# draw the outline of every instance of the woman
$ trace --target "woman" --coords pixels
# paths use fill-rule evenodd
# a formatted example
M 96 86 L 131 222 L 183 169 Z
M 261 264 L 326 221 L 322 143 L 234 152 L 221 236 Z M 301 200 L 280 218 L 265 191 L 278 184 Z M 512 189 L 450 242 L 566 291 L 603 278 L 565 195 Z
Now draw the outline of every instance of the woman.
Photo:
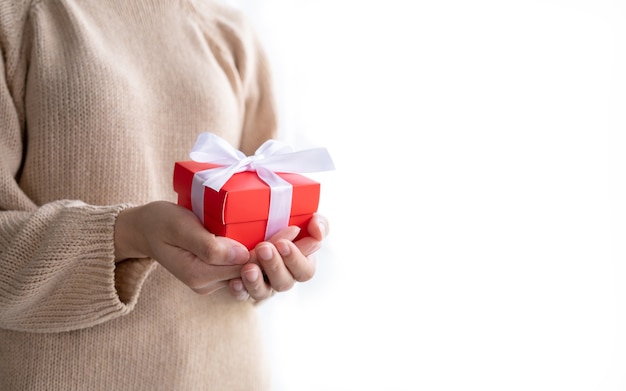
M 316 214 L 308 227 L 311 237 L 293 242 L 298 228 L 288 227 L 250 252 L 237 242 L 208 233 L 191 212 L 174 204 L 171 174 L 175 160 L 185 160 L 199 132 L 211 131 L 250 155 L 263 141 L 276 136 L 276 121 L 267 62 L 254 35 L 239 13 L 220 4 L 197 0 L 0 0 L 0 186 L 0 390 L 269 390 L 270 384 L 254 304 L 315 275 L 314 254 L 328 229 L 327 219 Z

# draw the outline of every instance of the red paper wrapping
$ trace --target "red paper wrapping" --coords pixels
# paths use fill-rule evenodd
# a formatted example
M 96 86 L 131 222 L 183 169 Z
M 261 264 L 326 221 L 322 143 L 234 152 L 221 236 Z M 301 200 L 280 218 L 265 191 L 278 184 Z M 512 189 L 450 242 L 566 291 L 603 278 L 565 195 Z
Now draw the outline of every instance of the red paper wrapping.
M 244 171 L 233 175 L 218 192 L 208 187 L 204 187 L 204 225 L 208 230 L 216 235 L 228 237 L 238 241 L 250 249 L 265 239 L 265 233 L 269 211 L 270 195 L 270 188 L 253 171 Z M 295 225 L 302 228 L 298 238 L 308 236 L 307 227 L 309 221 L 318 208 L 320 191 L 320 183 L 299 174 L 289 173 L 276 173 L 283 179 L 292 184 L 293 188 L 289 225 Z M 191 210 L 191 190 L 193 178 L 196 172 L 216 167 L 219 165 L 191 161 L 175 162 L 174 173 L 174 189 L 178 194 L 178 204 Z

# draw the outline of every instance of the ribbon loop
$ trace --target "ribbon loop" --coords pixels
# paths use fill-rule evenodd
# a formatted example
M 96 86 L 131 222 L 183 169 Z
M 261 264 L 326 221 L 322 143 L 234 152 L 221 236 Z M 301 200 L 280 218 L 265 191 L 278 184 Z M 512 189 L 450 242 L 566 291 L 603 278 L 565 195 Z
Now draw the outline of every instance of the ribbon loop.
M 206 132 L 200 134 L 190 154 L 191 159 L 198 162 L 219 164 L 219 167 L 197 172 L 194 176 L 192 190 L 192 210 L 204 222 L 204 207 L 203 203 L 204 187 L 219 191 L 228 180 L 236 173 L 246 171 L 255 171 L 261 180 L 270 186 L 270 209 L 266 231 L 265 240 L 269 239 L 272 235 L 288 225 L 290 215 L 292 199 L 292 185 L 280 177 L 276 172 L 295 173 L 306 173 L 335 170 L 334 164 L 326 149 L 318 148 L 294 152 L 291 147 L 276 140 L 269 140 L 263 143 L 252 156 L 248 156 L 233 147 L 225 140 L 212 133 Z

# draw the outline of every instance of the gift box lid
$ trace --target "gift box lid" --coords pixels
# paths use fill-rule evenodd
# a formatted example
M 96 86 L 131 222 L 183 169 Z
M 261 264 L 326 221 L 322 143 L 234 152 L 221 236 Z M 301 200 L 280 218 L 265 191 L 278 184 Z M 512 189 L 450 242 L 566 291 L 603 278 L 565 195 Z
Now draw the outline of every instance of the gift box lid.
M 270 187 L 259 178 L 256 172 L 245 171 L 233 175 L 218 192 L 206 186 L 204 193 L 205 215 L 222 221 L 223 224 L 239 223 L 248 221 L 267 220 L 269 212 L 270 198 Z M 290 173 L 277 173 L 280 177 L 293 185 L 291 216 L 309 214 L 317 211 L 320 193 L 320 184 L 313 180 L 300 174 Z M 180 161 L 175 163 L 174 172 L 174 190 L 181 196 L 190 200 L 191 186 L 194 174 L 200 171 L 220 166 L 214 164 L 191 161 Z

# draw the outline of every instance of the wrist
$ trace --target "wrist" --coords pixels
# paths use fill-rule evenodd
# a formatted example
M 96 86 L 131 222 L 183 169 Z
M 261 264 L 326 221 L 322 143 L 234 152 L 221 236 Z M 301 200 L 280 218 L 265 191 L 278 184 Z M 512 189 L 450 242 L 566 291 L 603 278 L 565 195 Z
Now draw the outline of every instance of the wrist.
M 138 207 L 131 208 L 122 210 L 117 216 L 114 228 L 115 263 L 117 263 L 130 258 L 144 258 L 148 256 L 138 249 L 139 242 L 139 235 L 136 222 L 138 211 Z

